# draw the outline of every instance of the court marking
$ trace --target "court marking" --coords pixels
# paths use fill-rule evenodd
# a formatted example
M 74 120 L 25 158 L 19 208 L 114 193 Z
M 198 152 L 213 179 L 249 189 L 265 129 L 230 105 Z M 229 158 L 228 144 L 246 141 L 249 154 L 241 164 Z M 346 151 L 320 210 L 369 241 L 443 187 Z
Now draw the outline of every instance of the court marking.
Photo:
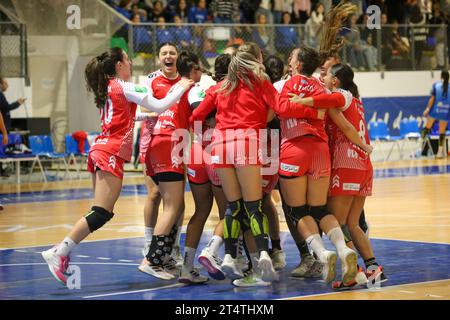
M 155 291 L 159 290 L 185 286 L 185 285 L 181 283 L 176 283 L 178 284 L 174 284 L 160 287 L 156 288 L 146 289 L 132 291 L 120 292 L 105 294 L 90 296 L 82 297 L 83 299 L 87 299 L 103 297 L 114 296 L 121 295 L 138 293 L 145 292 Z
M 339 295 L 344 294 L 350 292 L 354 293 L 383 292 L 400 287 L 418 285 L 430 284 L 449 281 L 450 278 L 446 279 L 434 280 L 428 281 L 411 283 L 388 286 L 384 286 L 380 288 L 370 289 L 361 289 L 357 290 L 341 291 L 324 293 L 308 295 L 300 296 L 296 296 L 285 298 L 275 299 L 278 300 L 287 300 L 304 299 L 310 297 L 315 297 L 331 295 Z M 416 292 L 402 290 L 398 292 L 410 293 L 414 293 Z

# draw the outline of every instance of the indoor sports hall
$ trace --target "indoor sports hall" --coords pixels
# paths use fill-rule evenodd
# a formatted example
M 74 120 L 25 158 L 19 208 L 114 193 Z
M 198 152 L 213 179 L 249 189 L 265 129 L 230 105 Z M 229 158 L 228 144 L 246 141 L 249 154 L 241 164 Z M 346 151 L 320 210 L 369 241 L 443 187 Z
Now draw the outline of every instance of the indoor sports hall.
M 187 227 L 196 209 L 191 184 L 184 178 L 184 213 L 179 229 L 179 261 L 177 275 L 168 281 L 142 272 L 143 250 L 147 242 L 144 209 L 148 193 L 139 151 L 142 135 L 142 121 L 136 121 L 123 142 L 130 146 L 131 158 L 124 160 L 122 189 L 114 206 L 114 216 L 74 246 L 64 273 L 67 284 L 57 282 L 42 254 L 60 243 L 83 217 L 96 214 L 92 179 L 88 166 L 92 149 L 105 134 L 100 124 L 105 122 L 94 102 L 94 94 L 86 91 L 85 68 L 94 59 L 111 48 L 121 48 L 131 62 L 132 76 L 130 81 L 145 87 L 150 75 L 161 68 L 160 47 L 165 43 L 174 43 L 179 51 L 189 51 L 198 57 L 197 71 L 204 72 L 196 86 L 205 90 L 215 83 L 215 60 L 229 49 L 251 42 L 256 43 L 264 57 L 275 56 L 284 64 L 284 73 L 288 73 L 294 48 L 306 46 L 319 50 L 328 15 L 339 1 L 272 1 L 213 0 L 209 1 L 116 1 L 112 0 L 36 1 L 0 0 L 0 100 L 2 116 L 8 139 L 0 139 L 0 290 L 0 300 L 347 300 L 450 300 L 450 184 L 449 141 L 450 98 L 446 98 L 448 84 L 450 27 L 450 1 L 384 1 L 383 7 L 373 6 L 377 1 L 342 1 L 354 4 L 352 11 L 339 27 L 339 37 L 344 40 L 339 52 L 340 61 L 351 66 L 364 109 L 364 117 L 373 152 L 369 155 L 373 168 L 373 190 L 364 203 L 366 235 L 387 280 L 335 289 L 320 277 L 299 277 L 292 274 L 300 262 L 299 252 L 287 225 L 281 202 L 272 195 L 279 224 L 279 238 L 286 266 L 276 271 L 277 279 L 264 285 L 237 286 L 231 279 L 216 280 L 197 259 L 209 242 L 220 219 L 218 205 L 214 202 L 195 253 L 195 271 L 209 280 L 199 284 L 177 281 L 185 252 Z M 164 196 L 159 209 L 160 221 L 170 206 Z M 336 250 L 324 232 L 322 238 L 326 250 Z M 339 258 L 336 265 L 336 281 L 344 276 Z M 340 184 L 339 177 L 331 175 L 330 187 Z M 358 266 L 364 266 L 365 260 L 359 255 Z M 221 246 L 218 256 L 222 259 L 225 253 Z M 163 153 L 163 149 L 154 148 L 153 153 Z M 320 77 L 318 67 L 313 77 Z

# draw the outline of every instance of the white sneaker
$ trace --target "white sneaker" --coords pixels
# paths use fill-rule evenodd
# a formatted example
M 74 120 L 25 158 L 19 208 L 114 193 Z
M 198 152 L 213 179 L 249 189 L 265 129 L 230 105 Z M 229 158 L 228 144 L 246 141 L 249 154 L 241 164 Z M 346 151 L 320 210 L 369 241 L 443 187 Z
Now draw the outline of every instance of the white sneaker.
M 65 285 L 67 284 L 67 275 L 68 277 L 67 270 L 69 265 L 70 257 L 68 256 L 64 257 L 56 254 L 56 246 L 50 249 L 42 252 L 41 254 L 43 258 L 48 265 L 49 270 L 55 279 L 62 284 Z
M 199 263 L 204 267 L 205 267 L 211 277 L 216 280 L 223 280 L 226 278 L 221 268 L 222 260 L 210 253 L 209 248 L 204 248 L 198 258 Z
M 176 265 L 177 267 L 181 267 L 183 264 L 184 260 L 181 253 L 181 249 L 178 245 L 174 245 L 171 253 L 171 257 L 176 261 Z
M 446 157 L 445 150 L 446 149 L 442 146 L 441 145 L 438 149 L 438 151 L 436 155 L 436 159 L 442 159 Z
M 261 279 L 266 282 L 271 282 L 277 280 L 278 280 L 278 276 L 274 268 L 273 269 L 272 261 L 269 255 L 266 251 L 262 251 L 259 258 L 258 263 L 258 268 L 261 272 Z
M 197 268 L 189 269 L 183 266 L 181 270 L 181 274 L 178 280 L 178 282 L 188 284 L 201 284 L 207 282 L 210 278 L 200 275 L 199 271 Z
M 242 272 L 238 267 L 235 260 L 230 254 L 226 254 L 222 263 L 221 267 L 223 272 L 229 279 L 234 280 L 239 279 L 244 277 L 243 273 Z
M 144 258 L 144 259 L 141 263 L 138 268 L 141 272 L 148 274 L 159 279 L 166 280 L 171 280 L 175 279 L 175 276 L 167 272 L 164 268 L 160 266 L 152 265 L 148 262 L 146 258 Z
M 234 280 L 232 284 L 238 287 L 261 287 L 270 286 L 271 284 L 270 282 L 266 282 L 261 279 L 261 278 L 262 277 L 252 270 L 244 277 L 245 278 Z
M 270 255 L 270 256 L 272 260 L 274 269 L 277 271 L 278 271 L 285 268 L 286 264 L 286 257 L 284 251 L 279 249 L 273 249 Z
M 181 268 L 172 256 L 166 255 L 166 256 L 164 259 L 162 266 L 164 270 L 175 277 L 176 277 L 180 274 L 180 270 Z
M 347 247 L 346 247 L 344 252 L 340 254 L 341 263 L 342 267 L 342 277 L 344 285 L 351 282 L 355 279 L 357 272 L 358 274 L 357 260 L 357 256 L 356 252 Z
M 335 266 L 336 268 L 337 255 L 334 251 L 330 251 L 326 250 L 324 254 L 325 260 L 320 262 L 324 263 L 323 264 L 322 278 L 326 283 L 330 283 L 331 282 L 335 279 L 336 275 Z
M 150 249 L 151 241 L 150 242 L 146 242 L 143 249 L 142 250 L 142 254 L 144 258 L 146 257 Z

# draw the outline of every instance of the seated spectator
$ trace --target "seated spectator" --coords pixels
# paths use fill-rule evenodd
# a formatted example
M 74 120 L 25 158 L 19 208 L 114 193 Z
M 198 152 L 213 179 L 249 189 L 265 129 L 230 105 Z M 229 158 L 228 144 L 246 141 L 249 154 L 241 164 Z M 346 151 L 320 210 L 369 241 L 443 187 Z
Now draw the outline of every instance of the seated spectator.
M 262 14 L 257 16 L 257 22 L 258 26 L 257 27 L 253 27 L 252 36 L 254 42 L 260 47 L 262 51 L 266 53 L 270 50 L 269 46 L 270 40 L 270 36 L 268 28 L 263 25 L 267 24 L 266 17 L 266 16 Z
M 299 40 L 299 36 L 297 31 L 297 27 L 293 25 L 290 25 L 291 21 L 291 16 L 289 12 L 284 12 L 282 17 L 284 26 L 276 27 L 276 37 L 277 41 L 275 41 L 275 46 L 278 52 L 283 55 L 284 59 L 282 60 L 286 61 L 289 55 L 292 50 L 300 45 Z
M 213 0 L 211 3 L 211 11 L 214 18 L 213 19 L 214 23 L 221 24 L 227 24 L 235 22 L 239 22 L 240 15 L 239 14 L 239 0 Z
M 197 0 L 197 5 L 190 8 L 188 15 L 188 22 L 191 23 L 206 23 L 208 19 L 208 11 L 206 8 L 206 0 Z
M 306 44 L 311 47 L 317 49 L 319 44 L 320 34 L 324 20 L 324 6 L 320 3 L 318 3 L 315 8 L 312 12 L 310 17 L 307 21 L 305 26 L 306 40 Z
M 272 9 L 271 0 L 261 0 L 258 9 L 256 10 L 255 17 L 256 17 L 261 14 L 266 16 L 266 20 L 268 24 L 273 24 L 273 18 Z
M 283 22 L 283 16 L 285 12 L 287 12 L 292 15 L 292 10 L 293 0 L 274 0 L 273 13 L 273 23 L 276 24 L 282 24 Z
M 250 24 L 254 24 L 255 22 L 255 11 L 258 9 L 259 5 L 258 1 L 252 0 L 241 0 L 239 5 L 240 13 L 241 19 L 240 17 L 240 22 L 243 23 Z
M 188 22 L 188 10 L 186 2 L 186 0 L 179 0 L 174 9 L 171 9 L 170 12 L 171 18 L 174 23 L 175 21 L 175 17 L 177 14 L 184 24 Z
M 118 12 L 128 19 L 131 20 L 132 18 L 132 14 L 131 10 L 132 0 L 121 0 L 119 4 L 115 9 Z
M 133 37 L 134 50 L 135 52 L 139 52 L 150 53 L 152 49 L 152 38 L 150 33 L 150 29 L 144 26 L 134 26 L 133 29 L 134 39 Z M 141 16 L 137 14 L 133 17 L 132 22 L 138 24 L 141 22 Z
M 350 27 L 351 31 L 346 34 L 344 38 L 346 45 L 345 51 L 347 56 L 349 60 L 350 65 L 354 68 L 364 72 L 366 64 L 363 52 L 362 44 L 360 36 L 360 32 L 358 26 L 356 25 L 357 17 L 358 16 L 354 15 L 350 19 Z
M 398 22 L 395 19 L 392 24 L 392 37 L 391 39 L 392 43 L 393 55 L 400 55 L 404 57 L 405 58 L 409 58 L 410 52 L 410 50 L 409 43 L 405 42 L 400 35 L 398 30 L 399 28 Z
M 176 25 L 176 26 L 172 28 L 171 32 L 173 33 L 174 40 L 181 45 L 181 48 L 185 49 L 189 49 L 192 43 L 193 38 L 189 27 L 183 25 L 183 22 L 180 16 L 176 15 L 175 14 L 174 21 Z
M 138 17 L 139 15 L 139 21 L 142 22 L 147 22 L 148 16 L 147 11 L 138 7 L 140 6 L 137 4 L 133 4 L 131 8 L 132 15 L 132 19 L 131 20 L 135 19 L 136 14 Z
M 160 16 L 158 19 L 158 26 L 156 29 L 156 35 L 158 44 L 161 45 L 168 42 L 174 42 L 174 37 L 172 32 L 167 28 L 166 23 L 164 16 Z
M 162 1 L 156 0 L 153 5 L 152 16 L 151 18 L 154 23 L 156 23 L 160 21 L 159 18 L 162 17 L 164 18 L 164 22 L 168 21 L 167 20 L 167 13 L 164 8 Z

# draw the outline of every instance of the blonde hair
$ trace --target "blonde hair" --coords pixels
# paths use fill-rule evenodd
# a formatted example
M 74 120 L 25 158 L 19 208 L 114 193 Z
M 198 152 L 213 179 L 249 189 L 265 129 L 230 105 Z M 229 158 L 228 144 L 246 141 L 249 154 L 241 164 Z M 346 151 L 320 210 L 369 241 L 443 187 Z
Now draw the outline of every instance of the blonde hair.
M 247 86 L 252 89 L 253 87 L 251 78 L 252 76 L 258 81 L 268 80 L 269 78 L 265 71 L 264 65 L 258 61 L 259 56 L 261 52 L 259 48 L 256 44 L 250 42 L 240 46 L 237 51 L 232 57 L 228 70 L 228 74 L 217 92 L 225 92 L 225 94 L 230 94 L 237 86 L 240 80 Z

